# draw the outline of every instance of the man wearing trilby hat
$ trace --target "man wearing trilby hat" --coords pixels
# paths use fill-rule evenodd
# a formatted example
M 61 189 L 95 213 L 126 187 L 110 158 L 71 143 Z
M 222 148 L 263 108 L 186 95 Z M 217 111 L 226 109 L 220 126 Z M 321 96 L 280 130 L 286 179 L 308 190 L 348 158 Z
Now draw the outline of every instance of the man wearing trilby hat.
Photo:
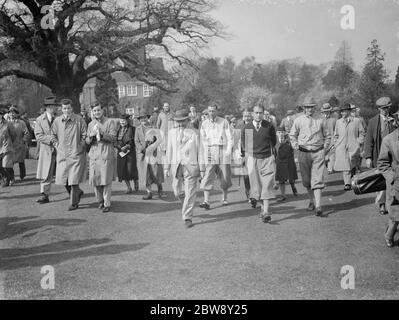
M 0 108 L 0 173 L 2 177 L 3 181 L 2 183 L 2 187 L 8 186 L 11 179 L 11 171 L 13 167 L 13 145 L 12 140 L 14 139 L 14 135 L 8 123 L 4 118 L 4 116 L 8 111 L 4 108 Z
M 321 113 L 323 114 L 325 123 L 326 126 L 328 131 L 330 132 L 331 136 L 333 136 L 337 120 L 337 118 L 333 116 L 332 115 L 333 109 L 329 103 L 324 103 L 321 109 Z M 325 158 L 327 169 L 329 174 L 333 173 L 333 171 L 335 160 L 335 152 L 332 148 L 332 139 L 330 144 L 325 152 Z
M 53 140 L 52 135 L 51 127 L 55 117 L 55 110 L 58 105 L 54 96 L 44 98 L 45 112 L 36 119 L 35 130 L 35 135 L 38 145 L 39 154 L 36 177 L 41 180 L 40 185 L 40 192 L 43 196 L 36 201 L 41 204 L 48 203 L 52 180 L 55 174 L 56 164 L 56 150 L 53 144 L 55 140 Z
M 184 185 L 184 198 L 182 210 L 182 218 L 188 228 L 192 226 L 192 220 L 196 197 L 196 193 L 197 179 L 200 175 L 198 155 L 199 145 L 199 136 L 197 130 L 188 127 L 190 116 L 188 110 L 183 109 L 176 111 L 173 120 L 177 123 L 177 127 L 170 130 L 168 138 L 165 168 L 165 175 L 167 176 L 171 173 L 173 180 L 172 185 L 175 196 L 179 198 L 181 194 L 183 185 Z
M 377 167 L 377 162 L 380 151 L 382 139 L 395 130 L 395 125 L 391 122 L 392 118 L 390 118 L 389 114 L 389 110 L 392 104 L 390 97 L 380 97 L 376 102 L 376 106 L 380 112 L 376 116 L 369 120 L 366 136 L 364 148 L 364 157 L 366 160 L 366 165 L 368 168 Z M 388 213 L 386 209 L 386 191 L 381 191 L 377 193 L 375 202 L 379 207 L 379 212 L 382 216 Z
M 397 231 L 399 224 L 399 147 L 398 149 L 399 141 L 399 129 L 396 130 L 384 137 L 382 141 L 379 156 L 377 162 L 377 167 L 382 173 L 386 181 L 386 208 L 389 214 L 388 225 L 385 231 L 385 240 L 388 247 L 394 247 L 394 236 Z M 396 123 L 398 123 L 399 110 L 394 115 Z M 384 103 L 389 102 L 386 98 Z
M 324 165 L 325 151 L 330 144 L 331 138 L 331 134 L 328 130 L 323 119 L 314 118 L 314 110 L 317 104 L 313 98 L 309 97 L 305 101 L 303 105 L 304 110 L 304 114 L 295 119 L 290 135 L 293 148 L 299 150 L 298 157 L 302 180 L 303 185 L 307 190 L 310 202 L 309 201 L 308 211 L 312 211 L 316 209 L 316 216 L 322 216 L 321 200 L 322 190 L 325 187 L 323 178 L 324 170 Z
M 336 171 L 343 172 L 344 190 L 351 190 L 351 178 L 356 173 L 356 169 L 360 155 L 360 151 L 364 141 L 365 131 L 361 122 L 358 118 L 354 118 L 350 116 L 351 106 L 348 102 L 340 108 L 342 116 L 343 117 L 337 120 L 333 138 L 333 147 L 335 151 L 335 160 L 334 170 Z

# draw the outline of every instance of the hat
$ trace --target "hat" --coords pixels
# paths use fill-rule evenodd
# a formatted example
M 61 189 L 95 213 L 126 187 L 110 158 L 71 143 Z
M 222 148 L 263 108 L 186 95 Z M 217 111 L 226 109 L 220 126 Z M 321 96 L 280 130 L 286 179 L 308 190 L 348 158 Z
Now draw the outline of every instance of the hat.
M 325 103 L 322 105 L 321 112 L 331 112 L 333 109 L 329 103 Z
M 313 107 L 317 106 L 317 104 L 314 98 L 312 97 L 306 97 L 303 104 L 301 105 L 304 107 Z
M 52 96 L 48 96 L 50 97 L 46 97 L 45 96 L 43 105 L 46 106 L 58 106 L 59 104 L 60 103 L 56 102 L 56 97 Z
M 128 120 L 130 119 L 130 115 L 128 114 L 123 113 L 123 115 L 122 113 L 119 117 L 119 119 L 123 119 Z
M 276 132 L 285 132 L 285 128 L 283 127 L 277 127 L 276 130 Z
M 293 110 L 288 110 L 287 112 L 287 116 L 294 115 L 295 113 L 295 111 Z
M 141 111 L 138 116 L 137 119 L 145 118 L 145 117 L 149 118 L 151 116 L 149 115 L 144 111 Z
M 379 98 L 376 102 L 376 104 L 377 108 L 381 108 L 390 107 L 392 105 L 391 100 L 389 97 L 383 97 Z
M 182 110 L 177 110 L 175 113 L 174 117 L 173 118 L 174 121 L 181 121 L 185 120 L 189 118 L 189 114 L 188 110 L 184 109 L 180 109 Z
M 62 105 L 71 105 L 72 103 L 73 102 L 69 99 L 62 99 L 61 102 Z
M 350 107 L 352 111 L 357 109 L 357 108 L 354 104 L 350 104 Z
M 346 103 L 338 109 L 341 111 L 349 110 L 353 109 L 351 108 L 351 104 L 350 103 Z

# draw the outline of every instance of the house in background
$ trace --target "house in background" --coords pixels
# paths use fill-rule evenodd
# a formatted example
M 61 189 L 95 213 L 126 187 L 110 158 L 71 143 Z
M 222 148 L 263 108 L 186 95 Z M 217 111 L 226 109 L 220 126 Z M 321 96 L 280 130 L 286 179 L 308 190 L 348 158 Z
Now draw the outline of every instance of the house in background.
M 157 88 L 151 86 L 143 82 L 131 77 L 125 72 L 118 71 L 111 74 L 111 75 L 116 81 L 118 88 L 119 106 L 118 110 L 123 111 L 126 109 L 134 109 L 134 113 L 138 113 L 145 107 L 148 100 Z M 84 86 L 83 91 L 80 97 L 81 106 L 87 108 L 95 102 L 96 102 L 95 92 L 96 78 L 91 78 Z M 151 67 L 162 72 L 165 72 L 162 58 L 151 59 Z

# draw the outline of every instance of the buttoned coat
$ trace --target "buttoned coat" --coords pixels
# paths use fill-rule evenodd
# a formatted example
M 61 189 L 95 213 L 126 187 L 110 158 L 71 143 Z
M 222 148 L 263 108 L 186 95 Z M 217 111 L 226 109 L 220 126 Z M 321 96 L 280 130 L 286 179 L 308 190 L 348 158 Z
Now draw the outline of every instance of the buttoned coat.
M 370 158 L 372 161 L 373 167 L 377 167 L 377 162 L 380 150 L 382 140 L 381 131 L 381 118 L 380 114 L 376 115 L 376 116 L 369 120 L 365 141 L 364 150 L 364 158 L 366 159 Z M 389 124 L 389 133 L 393 132 L 395 129 L 394 125 Z
M 88 155 L 90 160 L 89 165 L 89 183 L 93 186 L 103 186 L 111 184 L 114 179 L 115 181 L 116 173 L 116 153 L 114 147 L 117 137 L 116 138 L 117 131 L 114 120 L 104 117 L 101 119 L 95 119 L 90 122 L 88 127 L 87 134 L 86 143 L 91 145 L 90 150 Z M 94 132 L 94 126 L 97 126 L 101 134 L 101 138 L 98 142 L 95 137 L 93 139 L 89 136 Z
M 72 114 L 69 120 L 65 120 L 63 116 L 57 117 L 52 124 L 52 135 L 54 140 L 57 153 L 56 176 L 55 181 L 57 185 L 69 185 L 77 185 L 85 180 L 87 164 L 85 148 L 86 144 L 87 126 L 85 120 L 80 115 Z
M 8 122 L 4 119 L 0 119 L 0 155 L 2 158 L 2 162 L 0 162 L 0 166 L 4 167 L 5 168 L 12 168 L 14 163 L 13 162 L 13 142 L 12 144 L 13 135 L 12 130 L 11 130 Z
M 396 129 L 395 131 L 388 135 L 382 140 L 381 147 L 379 155 L 377 162 L 377 167 L 382 173 L 386 181 L 386 206 L 389 213 L 389 217 L 394 221 L 399 221 L 399 129 Z
M 362 124 L 360 120 L 357 118 L 350 117 L 346 119 L 342 118 L 337 120 L 334 133 L 334 137 L 333 144 L 335 148 L 335 161 L 334 170 L 339 171 L 349 171 L 356 167 L 357 162 L 360 155 L 361 146 L 363 145 L 364 141 L 365 132 Z
M 193 129 L 189 128 L 184 128 L 182 136 L 180 141 L 179 130 L 178 128 L 174 128 L 170 130 L 167 145 L 166 159 L 165 169 L 170 170 L 171 176 L 176 177 L 177 170 L 179 165 L 183 165 L 187 170 L 191 177 L 197 177 L 200 175 L 199 162 L 199 157 L 198 153 L 199 149 L 199 134 L 198 130 Z
M 49 121 L 46 112 L 37 118 L 34 131 L 38 146 L 39 151 L 39 155 L 37 167 L 37 171 L 36 178 L 42 180 L 47 178 L 51 165 L 53 151 L 55 154 L 55 149 L 52 143 L 52 136 L 51 125 Z
M 14 134 L 15 138 L 13 142 L 13 159 L 14 163 L 20 163 L 25 160 L 28 149 L 28 144 L 30 140 L 30 135 L 25 122 L 19 119 L 11 120 L 9 122 L 10 127 Z

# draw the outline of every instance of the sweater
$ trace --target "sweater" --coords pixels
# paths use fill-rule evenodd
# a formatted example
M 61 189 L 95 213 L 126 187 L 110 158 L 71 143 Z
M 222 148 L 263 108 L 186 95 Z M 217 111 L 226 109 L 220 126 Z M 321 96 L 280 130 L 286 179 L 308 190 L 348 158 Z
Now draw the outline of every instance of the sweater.
M 270 122 L 262 120 L 259 131 L 256 130 L 252 122 L 252 121 L 248 124 L 245 125 L 241 133 L 242 152 L 241 153 L 242 157 L 244 157 L 246 153 L 251 156 L 258 159 L 264 159 L 271 156 L 274 148 L 276 144 L 276 132 L 274 126 Z

